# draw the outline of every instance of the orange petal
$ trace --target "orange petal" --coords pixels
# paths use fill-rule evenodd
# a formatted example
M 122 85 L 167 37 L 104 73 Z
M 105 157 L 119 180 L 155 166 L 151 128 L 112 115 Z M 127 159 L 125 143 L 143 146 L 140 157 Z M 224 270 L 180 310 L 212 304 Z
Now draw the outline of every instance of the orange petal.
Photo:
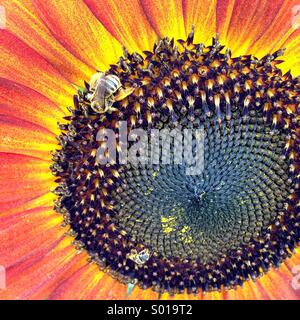
M 217 16 L 216 17 L 216 25 L 217 31 L 220 36 L 221 41 L 226 43 L 227 47 L 230 44 L 227 39 L 228 29 L 229 31 L 232 16 L 234 7 L 236 0 L 218 0 L 217 3 L 216 8 L 216 12 Z
M 264 276 L 258 280 L 262 287 L 268 295 L 270 299 L 275 300 L 297 300 L 299 296 L 298 296 L 296 292 L 292 287 L 290 281 L 292 276 L 288 277 L 284 274 L 284 267 L 286 266 L 282 266 L 280 271 L 275 269 L 270 271 Z
M 96 266 L 86 263 L 81 267 L 77 271 L 67 279 L 59 284 L 51 294 L 50 299 L 53 300 L 76 300 L 83 299 L 85 293 L 89 291 L 91 287 L 95 286 L 95 280 L 92 279 L 98 278 L 97 280 L 102 278 L 104 274 L 102 273 L 97 277 L 95 277 L 95 272 L 97 272 Z
M 299 299 L 300 295 L 300 290 L 295 290 L 292 285 L 292 280 L 295 275 L 291 270 L 294 265 L 300 265 L 300 252 L 298 248 L 298 253 L 294 254 L 292 258 L 288 259 L 277 269 L 273 268 L 266 274 L 259 279 L 255 281 L 251 280 L 244 283 L 242 287 L 237 287 L 236 289 L 232 289 L 225 292 L 225 298 L 229 300 L 266 300 L 270 299 L 273 300 L 284 299 L 282 300 L 290 299 L 295 300 Z
M 250 2 L 246 0 L 219 0 L 217 4 L 217 31 L 219 32 L 221 41 L 228 46 L 232 50 L 234 55 L 249 54 L 251 53 L 259 57 L 276 50 L 280 48 L 280 42 L 285 42 L 294 31 L 292 24 L 292 8 L 299 3 L 297 0 L 286 1 L 282 0 L 271 1 L 263 0 L 255 0 Z M 294 53 L 289 52 L 291 60 Z M 284 59 L 290 59 L 287 55 Z
M 141 0 L 142 5 L 145 13 L 149 21 L 153 28 L 160 37 L 164 37 L 168 36 L 170 38 L 174 37 L 176 39 L 186 39 L 186 32 L 184 22 L 183 14 L 182 1 L 176 0 L 165 1 L 163 0 Z
M 41 207 L 18 213 L 4 218 L 0 215 L 0 223 L 1 229 L 0 234 L 1 244 L 0 242 L 1 264 L 6 266 L 8 268 L 16 265 L 20 262 L 32 256 L 37 252 L 40 252 L 42 248 L 51 242 L 52 245 L 62 237 L 64 230 L 59 227 L 63 220 L 61 216 L 56 213 L 54 213 L 52 207 L 48 208 Z M 36 245 L 38 242 L 39 246 Z
M 149 23 L 141 5 L 138 0 L 117 1 L 111 0 L 83 0 L 86 4 L 107 30 L 126 47 L 129 51 L 136 51 L 151 50 L 155 41 L 157 40 L 157 35 Z
M 227 41 L 228 45 L 235 54 L 245 54 L 249 48 L 249 45 L 254 43 L 259 37 L 263 35 L 266 30 L 266 27 L 272 22 L 281 6 L 283 1 L 265 1 L 255 0 L 250 2 L 245 0 L 238 0 L 234 1 L 230 0 L 222 0 L 218 2 L 218 9 L 217 13 L 218 17 L 218 31 L 223 42 L 223 39 Z M 265 43 L 263 49 L 268 53 L 268 43 Z
M 0 77 L 8 79 L 33 89 L 47 97 L 54 102 L 59 105 L 65 106 L 72 105 L 73 101 L 74 88 L 59 74 L 57 70 L 42 57 L 15 36 L 11 34 L 6 30 L 0 30 L 0 62 L 1 66 L 0 71 Z
M 33 0 L 35 6 L 40 18 L 51 31 L 55 38 L 76 57 L 92 68 L 104 70 L 108 68 L 110 64 L 115 63 L 122 53 L 122 49 L 119 43 L 104 27 L 97 19 L 82 1 L 64 0 L 50 0 L 46 2 L 41 0 Z
M 241 286 L 235 290 L 231 290 L 226 293 L 226 299 L 238 299 L 263 300 L 270 299 L 274 300 L 283 299 L 283 300 L 290 299 L 294 300 L 299 299 L 300 295 L 300 290 L 296 291 L 293 287 L 292 283 L 293 277 L 297 274 L 293 274 L 292 269 L 294 265 L 300 265 L 300 252 L 298 248 L 295 254 L 291 258 L 287 259 L 278 269 L 273 268 L 266 274 L 256 281 L 251 280 L 245 283 L 241 291 Z
M 297 266 L 300 265 L 300 247 L 296 248 L 295 252 L 291 258 L 286 260 L 285 263 L 287 267 L 288 267 L 290 271 L 295 267 L 293 266 Z
M 132 292 L 128 298 L 128 300 L 157 300 L 159 296 L 158 293 L 155 292 L 151 289 L 143 290 L 138 287 L 135 287 Z M 124 295 L 123 299 L 125 299 L 126 295 Z M 169 298 L 169 294 L 167 294 L 168 296 Z
M 185 23 L 185 27 L 188 33 L 194 24 L 195 28 L 195 42 L 202 42 L 204 43 L 211 42 L 212 37 L 215 37 L 216 33 L 216 6 L 217 0 L 208 1 L 188 0 L 183 0 L 183 11 Z
M 94 264 L 86 264 L 67 280 L 61 283 L 52 294 L 50 298 L 57 300 L 63 300 L 100 299 L 104 300 L 123 299 L 125 298 L 126 290 L 126 286 L 121 284 L 116 280 L 111 277 L 107 274 L 99 270 L 98 266 Z
M 224 39 L 235 54 L 245 54 L 247 49 L 251 43 L 254 43 L 265 31 L 268 25 L 276 15 L 277 11 L 280 9 L 282 0 L 272 2 L 256 0 L 250 2 L 245 0 L 219 0 L 217 8 L 217 26 L 222 42 Z
M 257 281 L 255 283 L 253 280 L 249 280 L 244 283 L 242 287 L 240 286 L 234 289 L 226 290 L 224 293 L 224 298 L 227 300 L 265 300 L 269 299 L 269 297 L 265 292 L 262 287 Z
M 85 293 L 84 298 L 84 299 L 93 300 L 115 300 L 124 299 L 126 290 L 126 286 L 123 284 L 112 278 L 110 275 L 106 274 L 102 277 L 100 281 L 97 281 L 97 277 L 99 279 L 100 275 L 99 274 L 99 269 L 97 268 L 94 275 L 94 280 L 96 277 L 96 285 L 92 287 L 89 291 Z
M 33 157 L 37 157 L 43 159 L 51 159 L 50 150 L 54 150 L 57 146 L 55 135 L 46 129 L 42 127 L 23 120 L 18 119 L 11 116 L 5 116 L 0 115 L 0 152 L 12 153 L 28 155 Z
M 223 291 L 219 292 L 217 291 L 213 291 L 215 292 L 208 292 L 203 295 L 203 300 L 222 300 L 224 299 L 224 295 Z
M 35 8 L 31 0 L 20 1 L 14 0 L 0 0 L 1 5 L 5 6 L 6 16 L 6 29 L 15 35 L 30 47 L 32 48 L 48 61 L 69 81 L 81 86 L 84 79 L 88 79 L 93 70 L 84 63 L 75 57 L 60 43 L 53 36 L 48 28 L 44 24 L 38 16 Z
M 36 198 L 49 192 L 50 189 L 55 187 L 54 178 L 49 171 L 49 162 L 28 156 L 13 154 L 7 154 L 0 153 L 0 211 L 8 210 L 9 208 L 18 206 L 28 201 Z
M 280 64 L 280 68 L 282 69 L 284 73 L 290 70 L 294 76 L 296 76 L 300 75 L 300 45 L 299 47 L 300 39 L 300 27 L 299 29 L 294 31 L 288 38 L 287 40 L 282 43 L 281 42 L 277 44 L 277 48 L 283 47 L 287 49 L 282 59 L 285 63 Z
M 252 42 L 250 45 L 255 54 L 259 55 L 264 54 L 277 49 L 277 46 L 280 41 L 285 40 L 294 32 L 294 29 L 292 21 L 292 8 L 299 4 L 299 1 L 295 0 L 287 1 L 278 0 L 271 3 L 265 0 L 266 6 L 262 12 L 263 16 L 261 20 L 263 24 L 260 29 L 260 33 L 257 32 L 255 33 L 256 37 L 252 38 Z
M 83 253 L 79 255 L 71 244 L 71 239 L 67 238 L 60 240 L 60 234 L 57 232 L 59 227 L 53 229 L 54 237 L 51 233 L 51 230 L 47 230 L 47 235 L 54 240 L 52 246 L 48 247 L 48 251 L 35 252 L 33 256 L 26 260 L 22 261 L 15 266 L 7 269 L 7 289 L 0 291 L 0 299 L 48 299 L 54 289 L 60 283 L 67 279 L 78 269 L 82 267 L 82 265 L 86 263 L 86 257 Z
M 1 102 L 0 104 L 1 114 L 4 115 L 16 117 L 23 120 L 28 121 L 46 128 L 52 132 L 58 134 L 57 122 L 61 120 L 65 114 L 63 113 L 61 109 L 46 97 L 29 88 L 5 79 L 0 78 L 0 98 Z
M 44 195 L 29 200 L 24 202 L 16 203 L 13 206 L 14 202 L 13 202 L 9 205 L 5 207 L 3 203 L 0 207 L 0 214 L 3 219 L 10 216 L 11 215 L 17 214 L 20 212 L 27 211 L 40 207 L 53 207 L 54 200 L 58 198 L 57 197 L 53 192 L 49 191 L 48 193 L 42 194 Z

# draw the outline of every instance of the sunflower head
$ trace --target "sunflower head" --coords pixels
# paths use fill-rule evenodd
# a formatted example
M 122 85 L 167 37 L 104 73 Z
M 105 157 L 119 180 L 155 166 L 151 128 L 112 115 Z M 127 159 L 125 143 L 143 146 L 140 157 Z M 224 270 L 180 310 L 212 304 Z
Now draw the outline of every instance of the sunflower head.
M 74 97 L 74 107 L 65 124 L 61 125 L 60 148 L 54 155 L 52 169 L 59 184 L 55 191 L 59 196 L 55 209 L 65 216 L 66 223 L 71 226 L 77 247 L 85 249 L 100 268 L 125 283 L 137 283 L 143 290 L 151 287 L 156 291 L 173 293 L 194 292 L 236 287 L 246 280 L 258 278 L 272 266 L 277 266 L 292 253 L 299 240 L 299 149 L 299 133 L 297 129 L 299 122 L 299 79 L 283 73 L 276 67 L 284 50 L 279 50 L 260 59 L 251 55 L 232 57 L 230 50 L 223 47 L 216 36 L 210 46 L 194 43 L 194 28 L 186 40 L 178 40 L 178 47 L 172 39 L 164 38 L 154 45 L 153 51 L 144 51 L 144 56 L 124 50 L 124 55 L 104 73 L 98 75 L 97 88 L 94 80 Z M 140 160 L 138 164 L 121 163 L 109 153 L 107 141 L 99 141 L 98 135 L 101 130 L 120 130 L 120 123 L 124 123 L 129 135 L 139 129 L 147 130 L 150 140 L 154 130 L 173 130 L 174 145 L 183 141 L 179 131 L 186 129 L 202 130 L 204 134 L 204 169 L 195 175 L 186 175 L 187 163 L 163 163 L 164 150 L 157 155 L 158 162 L 149 164 Z M 109 99 L 114 107 L 99 111 L 92 106 L 100 91 L 103 106 Z M 127 93 L 120 99 L 114 99 L 114 94 L 122 87 Z M 173 146 L 172 159 L 180 151 Z M 119 139 L 116 150 L 121 150 L 123 141 Z M 191 151 L 201 142 L 191 142 Z M 142 146 L 148 154 L 148 146 Z M 101 153 L 102 159 L 96 157 Z

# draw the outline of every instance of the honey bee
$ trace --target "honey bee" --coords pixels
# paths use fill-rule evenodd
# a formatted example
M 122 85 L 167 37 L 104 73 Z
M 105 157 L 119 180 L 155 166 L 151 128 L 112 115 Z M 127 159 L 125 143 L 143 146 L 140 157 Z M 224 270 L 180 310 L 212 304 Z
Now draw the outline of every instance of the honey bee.
M 136 249 L 132 249 L 129 255 L 128 254 L 128 258 L 136 263 L 136 264 L 141 265 L 145 264 L 149 259 L 151 255 L 150 250 L 146 248 L 139 252 L 138 253 Z
M 110 74 L 106 75 L 104 73 L 98 72 L 91 77 L 90 84 L 90 89 L 91 93 L 88 97 L 91 102 L 91 108 L 96 112 L 102 114 L 107 112 L 112 113 L 110 112 L 114 111 L 118 109 L 112 107 L 115 102 L 122 100 L 131 94 L 134 90 L 134 88 L 123 88 L 122 84 L 119 78 L 115 75 Z

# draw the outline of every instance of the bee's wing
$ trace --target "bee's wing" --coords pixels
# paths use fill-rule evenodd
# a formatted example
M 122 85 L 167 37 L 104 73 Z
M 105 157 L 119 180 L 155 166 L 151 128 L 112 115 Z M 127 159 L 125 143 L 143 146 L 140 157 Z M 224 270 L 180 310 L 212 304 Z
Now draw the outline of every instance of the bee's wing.
M 96 89 L 97 85 L 98 84 L 100 79 L 103 77 L 103 73 L 98 72 L 94 74 L 93 74 L 91 78 L 89 83 L 90 89 L 90 90 L 94 91 Z
M 105 82 L 103 81 L 99 81 L 99 82 L 94 93 L 92 100 L 96 101 L 98 106 L 104 111 L 105 109 L 105 97 L 106 91 Z
M 98 86 L 96 91 L 97 93 L 97 97 L 99 101 L 100 102 L 104 104 L 105 99 L 106 95 L 106 90 L 105 81 L 101 81 Z
M 147 254 L 148 249 L 147 251 L 147 249 L 142 249 L 144 250 L 140 251 L 139 255 L 143 255 Z

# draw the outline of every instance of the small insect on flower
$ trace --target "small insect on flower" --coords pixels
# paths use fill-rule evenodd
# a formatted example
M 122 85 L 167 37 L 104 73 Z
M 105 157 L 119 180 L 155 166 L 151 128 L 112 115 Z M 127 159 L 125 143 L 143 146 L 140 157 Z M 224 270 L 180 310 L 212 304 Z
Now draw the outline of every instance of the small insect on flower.
M 129 255 L 128 254 L 128 258 L 136 263 L 136 264 L 141 265 L 145 264 L 149 259 L 151 255 L 150 250 L 146 248 L 147 249 L 144 249 L 138 253 L 136 249 L 132 249 Z
M 120 80 L 116 75 L 110 74 L 107 75 L 98 71 L 97 73 L 92 76 L 90 82 L 90 89 L 91 93 L 88 97 L 91 102 L 91 108 L 96 112 L 101 114 L 107 112 L 111 113 L 112 111 L 116 111 L 117 109 L 112 107 L 116 101 L 120 101 L 130 95 L 134 90 L 134 88 L 123 88 L 122 84 Z

